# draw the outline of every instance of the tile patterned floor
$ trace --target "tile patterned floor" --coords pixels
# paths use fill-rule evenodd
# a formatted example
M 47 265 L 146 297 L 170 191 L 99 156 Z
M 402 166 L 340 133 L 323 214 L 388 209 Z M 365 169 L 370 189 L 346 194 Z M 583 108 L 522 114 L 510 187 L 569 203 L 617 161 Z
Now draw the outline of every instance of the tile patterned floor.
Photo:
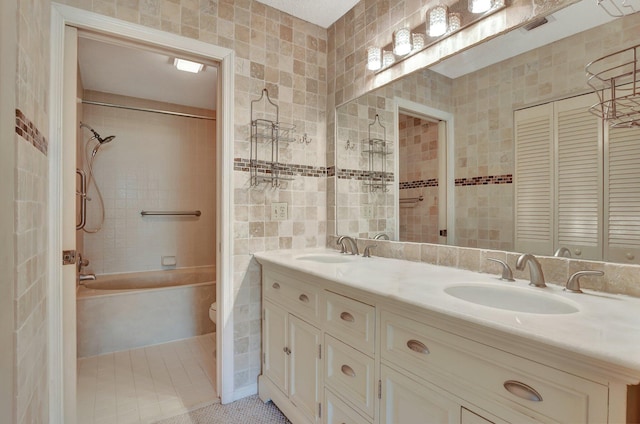
M 79 424 L 144 424 L 186 412 L 200 405 L 217 401 L 218 397 L 215 388 L 215 332 L 205 335 L 173 342 L 92 357 L 78 359 L 77 414 Z

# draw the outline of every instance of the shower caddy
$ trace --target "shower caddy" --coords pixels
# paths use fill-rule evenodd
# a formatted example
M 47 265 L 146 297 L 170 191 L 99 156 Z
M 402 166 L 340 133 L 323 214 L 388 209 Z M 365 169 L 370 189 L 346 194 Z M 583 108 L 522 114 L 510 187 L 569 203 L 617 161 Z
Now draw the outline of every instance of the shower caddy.
M 586 66 L 587 80 L 588 85 L 593 88 L 600 101 L 590 108 L 590 112 L 601 118 L 608 123 L 610 127 L 640 127 L 640 68 L 639 64 L 640 44 L 618 51 L 602 57 L 593 61 Z
M 368 155 L 368 180 L 363 184 L 372 193 L 378 191 L 389 192 L 389 184 L 386 168 L 387 156 L 391 154 L 389 143 L 386 138 L 386 127 L 381 123 L 379 115 L 376 114 L 373 121 L 369 124 L 368 131 L 368 138 L 362 141 L 362 153 Z M 382 138 L 372 135 L 372 129 L 377 123 L 381 130 Z M 379 167 L 376 162 L 380 163 Z
M 250 110 L 251 116 L 250 157 L 250 186 L 254 187 L 263 182 L 271 183 L 272 187 L 276 188 L 280 187 L 282 181 L 290 181 L 294 179 L 291 175 L 290 168 L 279 161 L 279 151 L 280 143 L 290 143 L 295 141 L 293 134 L 295 129 L 295 125 L 281 123 L 279 120 L 279 107 L 270 98 L 268 90 L 264 87 L 259 98 L 251 101 L 251 106 Z M 254 110 L 254 104 L 264 101 L 265 110 L 273 108 L 275 120 L 271 120 L 264 118 L 258 118 Z M 266 143 L 270 144 L 271 155 L 270 160 L 259 159 L 258 148 L 261 143 Z

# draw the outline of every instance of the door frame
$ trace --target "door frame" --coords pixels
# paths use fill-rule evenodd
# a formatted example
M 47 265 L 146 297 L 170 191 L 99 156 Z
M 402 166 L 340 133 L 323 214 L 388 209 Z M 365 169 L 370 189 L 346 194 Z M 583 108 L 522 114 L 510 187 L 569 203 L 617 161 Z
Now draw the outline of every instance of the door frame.
M 446 167 L 445 185 L 439 184 L 438 194 L 439 198 L 446 197 L 446 206 L 439 202 L 440 212 L 444 211 L 446 215 L 446 227 L 447 231 L 446 244 L 453 245 L 455 238 L 455 205 L 454 198 L 455 188 L 454 171 L 455 167 L 454 158 L 454 115 L 450 113 L 399 97 L 394 97 L 393 111 L 396 124 L 394 128 L 394 150 L 396 157 L 399 153 L 399 114 L 404 113 L 423 118 L 432 118 L 446 123 L 446 144 L 439 142 L 438 149 L 439 175 L 442 176 L 441 168 Z M 394 159 L 394 197 L 399 199 L 399 158 Z M 399 229 L 400 223 L 399 216 L 399 200 L 394 204 L 395 209 L 396 223 L 395 233 L 399 236 Z M 445 154 L 441 155 L 442 150 Z
M 61 251 L 76 246 L 64 246 L 62 227 L 63 206 L 63 130 L 73 131 L 63 125 L 64 112 L 63 103 L 64 83 L 64 30 L 66 25 L 170 49 L 208 58 L 220 63 L 218 78 L 216 169 L 217 226 L 216 285 L 218 308 L 216 339 L 217 349 L 217 391 L 223 404 L 234 401 L 233 306 L 234 302 L 232 286 L 233 266 L 233 241 L 231 229 L 233 221 L 233 180 L 234 68 L 235 54 L 232 50 L 69 6 L 51 2 L 49 110 L 50 135 L 49 150 L 49 211 L 48 215 L 49 237 L 48 327 L 49 333 L 49 415 L 51 424 L 75 424 L 75 398 L 71 407 L 64 408 L 64 369 L 76 366 L 76 358 L 65 358 L 63 352 L 65 337 L 63 330 L 63 284 L 70 284 L 63 279 Z M 76 381 L 71 383 L 74 397 Z

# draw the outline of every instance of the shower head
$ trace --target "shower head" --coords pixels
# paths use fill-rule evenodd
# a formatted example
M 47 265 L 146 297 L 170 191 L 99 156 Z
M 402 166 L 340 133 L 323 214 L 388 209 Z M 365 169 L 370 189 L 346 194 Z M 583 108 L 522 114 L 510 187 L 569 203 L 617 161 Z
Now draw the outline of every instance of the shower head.
M 85 128 L 89 129 L 92 133 L 93 134 L 93 138 L 97 140 L 100 144 L 104 144 L 109 142 L 113 140 L 115 137 L 114 135 L 105 137 L 104 139 L 91 127 L 88 125 L 82 122 L 80 122 L 80 128 Z

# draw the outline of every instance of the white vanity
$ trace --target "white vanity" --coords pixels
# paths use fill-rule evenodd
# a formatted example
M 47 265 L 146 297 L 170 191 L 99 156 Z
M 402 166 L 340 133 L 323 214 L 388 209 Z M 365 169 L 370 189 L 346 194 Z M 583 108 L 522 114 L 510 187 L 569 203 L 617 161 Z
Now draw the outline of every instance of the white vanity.
M 640 369 L 640 299 L 595 292 L 567 293 L 555 285 L 540 289 L 528 286 L 527 281 L 504 282 L 497 276 L 420 263 L 389 259 L 342 255 L 332 250 L 290 250 L 254 254 L 262 266 L 263 314 L 263 362 L 258 391 L 262 400 L 272 400 L 293 423 L 363 424 L 368 423 L 406 424 L 423 423 L 623 423 L 638 420 Z

